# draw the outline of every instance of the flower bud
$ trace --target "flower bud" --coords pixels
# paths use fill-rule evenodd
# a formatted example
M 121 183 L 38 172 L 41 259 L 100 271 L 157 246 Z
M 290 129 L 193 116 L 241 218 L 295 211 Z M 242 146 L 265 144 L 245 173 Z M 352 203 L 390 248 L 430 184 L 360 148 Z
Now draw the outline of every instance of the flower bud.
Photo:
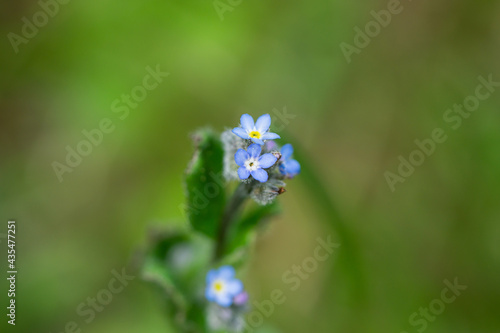
M 244 291 L 234 297 L 233 302 L 234 305 L 238 306 L 242 306 L 246 305 L 247 302 L 249 297 L 248 296 L 247 292 Z

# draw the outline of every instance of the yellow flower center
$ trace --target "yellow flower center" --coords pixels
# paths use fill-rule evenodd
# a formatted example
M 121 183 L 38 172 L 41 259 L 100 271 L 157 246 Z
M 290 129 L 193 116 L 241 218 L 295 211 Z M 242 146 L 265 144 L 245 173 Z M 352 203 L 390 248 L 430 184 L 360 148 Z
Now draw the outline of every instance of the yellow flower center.
M 261 135 L 260 132 L 257 131 L 253 131 L 249 133 L 249 135 L 250 137 L 260 139 Z
M 214 289 L 218 292 L 220 292 L 223 288 L 223 284 L 221 282 L 218 282 L 214 283 Z

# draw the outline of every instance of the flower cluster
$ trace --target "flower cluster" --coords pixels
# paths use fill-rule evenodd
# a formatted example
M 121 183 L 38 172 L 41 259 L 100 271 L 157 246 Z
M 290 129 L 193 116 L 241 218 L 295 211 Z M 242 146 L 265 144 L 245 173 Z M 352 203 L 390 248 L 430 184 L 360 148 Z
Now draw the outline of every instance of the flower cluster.
M 292 158 L 293 148 L 289 143 L 281 147 L 275 140 L 280 139 L 279 135 L 270 131 L 272 117 L 268 114 L 262 115 L 255 122 L 252 116 L 245 114 L 240 118 L 240 127 L 225 130 L 219 138 L 212 129 L 201 129 L 193 136 L 196 146 L 196 150 L 185 176 L 187 212 L 190 230 L 173 231 L 167 230 L 162 234 L 153 237 L 151 247 L 145 254 L 142 274 L 144 279 L 160 285 L 168 295 L 172 309 L 171 314 L 179 331 L 200 332 L 242 332 L 247 326 L 245 318 L 251 307 L 248 295 L 241 280 L 236 277 L 235 269 L 228 264 L 242 264 L 249 251 L 256 230 L 260 222 L 277 213 L 276 205 L 263 209 L 259 207 L 244 207 L 248 199 L 252 199 L 259 204 L 266 205 L 274 201 L 277 196 L 285 192 L 285 180 L 295 177 L 302 170 L 298 161 Z M 239 180 L 239 184 L 232 189 L 225 186 L 232 180 Z M 213 263 L 219 266 L 206 272 L 205 268 Z M 164 259 L 164 270 L 157 266 Z M 232 196 L 226 200 L 229 190 L 233 191 Z M 222 170 L 225 179 L 220 179 Z
M 259 182 L 264 183 L 271 179 L 275 179 L 292 178 L 300 172 L 300 164 L 295 160 L 290 157 L 293 153 L 293 148 L 291 144 L 287 144 L 282 147 L 280 153 L 274 149 L 278 146 L 273 140 L 281 138 L 278 134 L 270 132 L 271 118 L 269 114 L 261 115 L 255 123 L 252 116 L 245 114 L 240 118 L 240 127 L 234 128 L 231 132 L 240 138 L 249 142 L 246 149 L 240 148 L 234 153 L 234 160 L 239 167 L 237 171 L 240 180 L 247 180 L 250 176 Z M 279 174 L 271 174 L 274 166 L 278 166 Z

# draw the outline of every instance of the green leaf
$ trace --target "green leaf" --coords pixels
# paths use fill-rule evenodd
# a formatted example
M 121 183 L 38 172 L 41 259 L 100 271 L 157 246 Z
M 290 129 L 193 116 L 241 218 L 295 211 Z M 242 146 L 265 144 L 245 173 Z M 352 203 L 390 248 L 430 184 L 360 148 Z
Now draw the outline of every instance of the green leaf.
M 186 206 L 188 219 L 192 227 L 196 230 L 212 238 L 216 238 L 218 227 L 223 213 L 226 200 L 225 191 L 225 182 L 223 176 L 223 163 L 224 151 L 219 136 L 209 129 L 203 129 L 194 134 L 193 138 L 196 148 L 193 158 L 186 172 L 185 183 L 187 194 L 187 199 Z
M 203 293 L 205 275 L 210 263 L 210 250 L 212 246 L 206 238 L 173 231 L 156 232 L 150 241 L 151 245 L 144 258 L 141 275 L 143 279 L 152 283 L 158 287 L 164 295 L 168 314 L 174 324 L 184 332 L 193 332 L 200 333 L 205 332 L 205 319 L 204 299 L 200 297 Z
M 186 235 L 175 233 L 167 233 L 163 234 L 157 234 L 145 256 L 142 268 L 141 276 L 143 280 L 153 283 L 157 286 L 167 295 L 169 310 L 175 313 L 186 313 L 189 301 L 183 292 L 183 288 L 178 282 L 173 269 L 167 266 L 167 259 L 175 245 L 179 244 L 188 240 Z

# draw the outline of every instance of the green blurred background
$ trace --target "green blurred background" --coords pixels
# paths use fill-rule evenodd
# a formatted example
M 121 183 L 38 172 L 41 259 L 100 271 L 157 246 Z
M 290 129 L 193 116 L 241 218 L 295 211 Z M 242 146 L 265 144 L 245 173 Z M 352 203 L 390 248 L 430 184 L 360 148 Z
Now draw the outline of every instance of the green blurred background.
M 427 327 L 426 332 L 500 333 L 500 208 L 500 91 L 492 94 L 455 132 L 442 119 L 445 111 L 474 92 L 479 74 L 500 81 L 500 1 L 403 1 L 404 9 L 348 64 L 339 46 L 343 42 L 353 44 L 354 28 L 373 20 L 369 11 L 387 8 L 387 1 L 354 2 L 350 1 L 244 1 L 220 18 L 211 1 L 72 1 L 59 7 L 59 12 L 15 53 L 7 36 L 10 31 L 20 35 L 24 16 L 30 19 L 41 7 L 36 1 L 3 1 L 0 5 L 2 39 L 0 60 L 0 135 L 1 139 L 0 178 L 1 234 L 6 234 L 7 219 L 17 219 L 18 308 L 16 328 L 7 325 L 2 311 L 2 331 L 62 333 L 67 322 L 76 321 L 84 332 L 173 332 L 156 292 L 136 279 L 87 325 L 75 312 L 78 305 L 107 286 L 113 269 L 120 270 L 132 260 L 152 226 L 184 225 L 182 176 L 193 150 L 188 134 L 206 124 L 219 131 L 237 125 L 240 115 L 270 113 L 284 138 L 297 144 L 296 149 L 307 170 L 288 184 L 288 192 L 279 198 L 284 210 L 259 239 L 246 274 L 242 277 L 254 301 L 268 299 L 271 289 L 287 289 L 281 278 L 284 272 L 313 253 L 317 237 L 331 236 L 342 245 L 296 292 L 287 292 L 287 299 L 266 322 L 281 332 L 418 332 L 407 321 L 411 314 L 440 296 L 444 279 L 457 279 L 469 288 Z M 428 138 L 435 127 L 445 128 L 448 139 L 393 193 L 384 179 L 384 171 L 397 172 L 399 155 L 406 157 L 416 148 L 413 140 Z M 117 127 L 60 183 L 51 165 L 55 161 L 64 162 L 67 146 L 75 147 L 84 137 L 81 131 L 95 129 L 103 118 L 110 118 Z M 171 74 L 122 120 L 111 109 L 111 102 L 141 83 L 151 65 Z M 274 112 L 286 110 L 292 117 L 285 125 Z M 2 253 L 6 251 L 6 240 L 0 237 Z M 8 302 L 2 290 L 2 309 Z M 0 268 L 6 270 L 3 254 Z

